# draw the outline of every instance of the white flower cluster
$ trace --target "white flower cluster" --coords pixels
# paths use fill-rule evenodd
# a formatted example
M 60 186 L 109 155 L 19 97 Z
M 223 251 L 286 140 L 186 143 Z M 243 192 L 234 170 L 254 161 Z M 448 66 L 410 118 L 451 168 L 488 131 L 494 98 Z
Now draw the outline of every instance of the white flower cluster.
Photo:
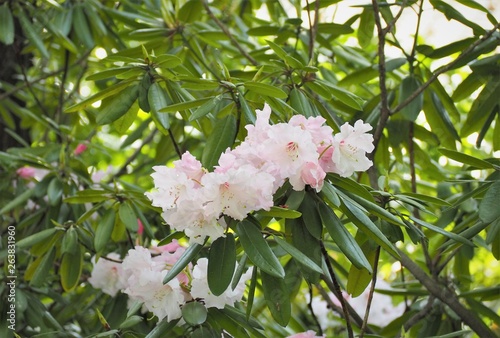
M 202 299 L 207 308 L 214 307 L 221 309 L 227 304 L 232 305 L 236 302 L 241 300 L 245 289 L 245 283 L 252 277 L 250 268 L 241 277 L 237 285 L 233 290 L 230 285 L 225 292 L 218 296 L 212 294 L 208 286 L 207 274 L 208 260 L 204 258 L 200 258 L 194 267 L 189 266 L 175 278 L 163 285 L 164 277 L 186 249 L 174 242 L 166 246 L 149 249 L 139 246 L 129 250 L 127 256 L 119 264 L 119 254 L 111 253 L 105 258 L 100 258 L 96 263 L 95 256 L 92 260 L 94 267 L 91 276 L 88 281 L 91 285 L 114 297 L 120 291 L 126 293 L 131 301 L 139 301 L 143 303 L 144 309 L 151 312 L 161 320 L 166 317 L 168 321 L 181 317 L 181 309 L 184 304 L 195 299 Z
M 303 190 L 307 184 L 318 191 L 321 190 L 327 172 L 336 173 L 344 177 L 352 175 L 356 171 L 366 171 L 372 164 L 365 154 L 373 151 L 373 135 L 366 133 L 373 128 L 359 120 L 352 126 L 346 123 L 341 128 L 340 133 L 333 135 L 333 129 L 324 124 L 326 120 L 321 117 L 306 118 L 301 115 L 293 116 L 288 123 L 269 124 L 271 109 L 266 105 L 262 111 L 257 111 L 257 119 L 255 125 L 247 125 L 247 138 L 236 148 L 226 150 L 221 156 L 213 172 L 208 172 L 202 167 L 201 163 L 187 151 L 180 160 L 174 162 L 174 167 L 158 166 L 152 167 L 156 172 L 152 174 L 156 190 L 146 194 L 154 206 L 162 207 L 162 216 L 169 225 L 179 231 L 184 231 L 192 243 L 202 243 L 208 235 L 213 239 L 223 236 L 224 229 L 218 222 L 224 214 L 238 220 L 244 219 L 248 213 L 261 209 L 268 210 L 273 204 L 273 193 L 288 180 L 295 191 Z

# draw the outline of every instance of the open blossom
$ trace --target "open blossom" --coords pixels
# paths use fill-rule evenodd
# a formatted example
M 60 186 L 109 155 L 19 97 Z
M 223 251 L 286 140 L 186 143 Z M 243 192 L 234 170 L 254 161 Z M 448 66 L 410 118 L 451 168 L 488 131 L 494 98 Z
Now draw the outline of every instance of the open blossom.
M 232 306 L 236 302 L 241 300 L 246 287 L 246 283 L 251 277 L 251 269 L 249 269 L 243 274 L 234 290 L 229 286 L 221 295 L 217 296 L 213 295 L 208 285 L 207 273 L 208 265 L 208 258 L 202 258 L 197 261 L 192 273 L 193 278 L 191 286 L 191 296 L 194 298 L 203 298 L 206 308 L 215 307 L 221 309 L 227 304 Z
M 365 171 L 371 167 L 373 163 L 366 157 L 366 153 L 370 153 L 374 150 L 373 139 L 373 135 L 366 133 L 373 128 L 368 123 L 364 123 L 360 120 L 355 122 L 354 127 L 346 123 L 340 127 L 340 133 L 335 135 L 332 145 L 334 149 L 332 156 L 332 161 L 336 168 L 336 172 L 341 176 L 346 177 L 351 175 L 356 171 Z
M 178 279 L 173 279 L 166 284 L 163 284 L 163 279 L 168 272 L 162 259 L 154 259 L 148 249 L 136 245 L 135 249 L 129 250 L 128 254 L 123 261 L 122 265 L 124 278 L 126 278 L 126 288 L 122 291 L 128 295 L 133 300 L 137 300 L 143 302 L 146 309 L 154 314 L 161 320 L 166 317 L 169 320 L 176 319 L 181 317 L 181 306 L 185 300 L 185 296 Z
M 109 260 L 102 257 L 96 262 L 95 255 L 92 259 L 93 267 L 92 275 L 88 280 L 91 285 L 95 288 L 100 289 L 105 293 L 113 297 L 122 289 L 125 287 L 125 282 L 123 278 L 123 269 L 121 263 Z M 115 253 L 110 253 L 105 257 L 115 260 L 119 260 L 120 256 Z

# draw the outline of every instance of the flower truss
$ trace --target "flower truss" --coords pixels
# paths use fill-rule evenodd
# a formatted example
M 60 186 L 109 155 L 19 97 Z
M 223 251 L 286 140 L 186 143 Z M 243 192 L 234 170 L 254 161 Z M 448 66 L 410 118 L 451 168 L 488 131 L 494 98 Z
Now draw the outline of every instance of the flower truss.
M 293 116 L 288 123 L 270 124 L 271 108 L 266 104 L 262 111 L 257 111 L 256 125 L 247 125 L 247 138 L 233 149 L 227 149 L 220 157 L 218 163 L 213 172 L 207 172 L 199 161 L 188 152 L 184 153 L 180 160 L 173 162 L 174 167 L 160 166 L 152 167 L 155 171 L 152 175 L 156 189 L 146 195 L 151 200 L 153 205 L 161 208 L 164 220 L 177 231 L 184 231 L 192 243 L 203 243 L 206 237 L 216 238 L 224 236 L 223 214 L 237 220 L 242 220 L 250 213 L 261 209 L 268 210 L 273 206 L 273 195 L 287 180 L 295 191 L 303 190 L 308 185 L 320 192 L 327 172 L 336 173 L 343 177 L 351 176 L 355 171 L 365 171 L 373 164 L 365 155 L 373 150 L 373 135 L 366 133 L 372 129 L 370 125 L 359 120 L 352 126 L 347 123 L 341 126 L 340 133 L 334 135 L 331 127 L 325 125 L 326 120 L 321 117 L 305 117 L 301 115 Z
M 242 275 L 238 283 L 233 290 L 230 285 L 227 290 L 218 296 L 213 295 L 208 287 L 207 274 L 208 259 L 200 258 L 194 267 L 189 265 L 174 279 L 163 285 L 164 277 L 186 249 L 174 240 L 171 244 L 164 246 L 147 249 L 141 246 L 137 246 L 129 251 L 120 264 L 118 254 L 112 253 L 96 261 L 94 256 L 92 260 L 94 265 L 92 276 L 88 279 L 91 285 L 114 297 L 120 291 L 127 294 L 132 302 L 137 301 L 143 303 L 143 308 L 157 316 L 159 320 L 165 318 L 169 321 L 180 318 L 182 314 L 182 305 L 195 300 L 202 301 L 206 308 L 215 307 L 221 309 L 227 304 L 232 305 L 241 300 L 245 289 L 245 284 L 251 277 L 250 269 Z

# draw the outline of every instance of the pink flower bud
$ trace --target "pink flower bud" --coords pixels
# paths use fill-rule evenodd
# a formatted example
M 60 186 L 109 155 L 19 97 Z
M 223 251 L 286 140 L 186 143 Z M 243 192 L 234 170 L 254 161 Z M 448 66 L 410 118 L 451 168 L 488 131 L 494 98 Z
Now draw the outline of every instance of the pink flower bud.
M 16 172 L 18 175 L 20 177 L 24 179 L 29 179 L 34 177 L 36 172 L 35 168 L 31 167 L 21 167 L 23 168 L 19 168 Z
M 82 143 L 81 143 L 79 144 L 78 144 L 74 151 L 74 155 L 77 156 L 84 152 L 88 147 L 86 147 L 88 146 Z
M 144 231 L 144 227 L 140 219 L 137 219 L 138 225 L 138 229 L 137 231 L 138 235 L 142 235 Z

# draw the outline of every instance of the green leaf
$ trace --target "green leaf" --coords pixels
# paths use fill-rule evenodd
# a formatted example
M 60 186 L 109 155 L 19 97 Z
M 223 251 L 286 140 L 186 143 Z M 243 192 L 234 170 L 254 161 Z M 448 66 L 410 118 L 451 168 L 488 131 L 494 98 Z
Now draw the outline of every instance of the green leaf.
M 271 48 L 276 54 L 280 59 L 285 60 L 288 54 L 287 52 L 278 45 L 275 43 L 269 40 L 266 40 L 266 41 Z
M 244 83 L 245 88 L 251 91 L 261 95 L 284 99 L 287 98 L 287 94 L 281 89 L 275 86 L 263 83 L 261 82 L 249 81 Z
M 196 99 L 194 100 L 177 103 L 170 105 L 169 106 L 159 110 L 161 111 L 159 112 L 166 112 L 173 113 L 190 109 L 201 106 L 204 103 L 214 98 L 212 97 L 208 97 L 206 98 Z
M 76 246 L 76 251 L 74 254 L 68 253 L 63 254 L 59 271 L 59 274 L 61 278 L 61 284 L 64 290 L 68 292 L 74 289 L 78 283 L 80 279 L 81 274 L 83 265 L 83 254 L 81 251 L 81 247 L 78 243 Z
M 380 230 L 361 209 L 348 200 L 343 197 L 343 203 L 345 207 L 344 211 L 350 220 L 367 236 L 373 240 L 394 257 L 398 258 L 399 256 L 394 246 Z
M 274 206 L 272 207 L 271 207 L 269 211 L 262 210 L 258 211 L 258 215 L 260 215 L 266 217 L 281 218 L 288 219 L 292 219 L 300 217 L 302 215 L 301 212 L 294 210 L 291 209 Z
M 180 319 L 177 319 L 169 321 L 165 318 L 160 322 L 149 332 L 145 338 L 159 338 L 168 337 L 170 333 L 176 326 Z
M 64 199 L 64 203 L 76 203 L 80 204 L 87 203 L 93 203 L 100 202 L 108 200 L 112 197 L 108 191 L 102 190 L 97 190 L 89 189 L 87 190 L 82 190 L 77 192 L 75 196 L 71 196 Z
M 486 223 L 492 222 L 500 217 L 500 209 L 499 205 L 500 199 L 500 181 L 495 181 L 489 188 L 486 193 L 484 197 L 481 201 L 479 205 L 479 216 L 482 221 Z
M 318 273 L 323 273 L 322 269 L 312 260 L 305 255 L 299 250 L 284 240 L 276 236 L 274 236 L 275 241 L 288 253 L 298 262 L 304 266 Z
M 470 73 L 456 88 L 452 95 L 452 99 L 456 102 L 458 102 L 470 97 L 476 90 L 484 84 L 484 76 L 474 72 Z
M 276 35 L 280 32 L 280 27 L 275 26 L 265 25 L 266 26 L 261 26 L 255 27 L 248 29 L 246 33 L 250 36 L 267 36 Z
M 15 30 L 13 17 L 9 7 L 9 3 L 5 2 L 0 8 L 0 42 L 6 45 L 11 45 L 14 41 L 14 36 Z
M 213 112 L 213 109 L 223 100 L 223 96 L 221 95 L 217 95 L 219 96 L 216 96 L 212 99 L 204 103 L 198 108 L 193 113 L 189 118 L 190 122 L 200 118 L 212 112 L 217 113 L 218 112 Z
M 225 237 L 221 237 L 215 240 L 212 244 L 209 252 L 207 278 L 209 287 L 213 295 L 218 296 L 222 294 L 229 286 L 233 277 L 236 261 L 236 249 L 234 235 L 231 233 L 227 233 Z
M 440 153 L 449 158 L 458 162 L 466 164 L 479 169 L 490 169 L 494 168 L 493 164 L 483 160 L 474 157 L 460 152 L 448 149 L 443 148 L 439 148 Z
M 102 125 L 109 124 L 115 121 L 122 116 L 126 114 L 138 97 L 139 89 L 139 84 L 137 83 L 130 86 L 125 89 L 120 93 L 111 99 L 97 117 L 96 121 L 98 125 Z
M 146 72 L 143 77 L 140 83 L 139 90 L 138 99 L 139 107 L 145 112 L 149 112 L 151 109 L 148 97 L 150 87 L 151 87 L 152 82 L 151 75 L 147 72 Z
M 193 326 L 202 324 L 206 321 L 208 312 L 204 305 L 197 301 L 189 302 L 182 306 L 182 317 L 188 324 Z
M 405 78 L 404 78 L 400 85 L 399 92 L 399 103 L 401 103 L 409 97 L 421 86 L 421 83 L 415 76 L 411 75 Z M 415 121 L 419 114 L 422 109 L 423 103 L 423 96 L 424 95 L 420 94 L 415 98 L 406 106 L 400 112 L 403 118 L 410 121 Z
M 168 135 L 170 133 L 168 131 L 170 127 L 170 116 L 171 115 L 159 112 L 163 109 L 168 106 L 170 100 L 168 100 L 167 92 L 162 88 L 158 82 L 154 82 L 150 87 L 148 93 L 148 101 L 150 105 L 151 111 L 151 116 L 154 122 L 157 127 L 164 135 Z
M 314 200 L 315 196 L 310 196 L 313 194 L 306 194 L 305 198 L 303 199 L 302 203 L 299 208 L 299 210 L 303 216 L 303 221 L 307 229 L 311 235 L 317 239 L 321 239 L 323 230 L 321 219 L 317 209 L 317 206 Z
M 499 103 L 500 81 L 495 78 L 486 83 L 486 84 L 478 96 L 474 101 L 467 116 L 467 118 L 460 132 L 461 137 L 465 137 L 479 130 L 485 123 L 490 113 Z
M 53 265 L 55 257 L 56 250 L 53 246 L 49 252 L 44 255 L 31 278 L 30 283 L 31 286 L 36 287 L 42 286 L 47 280 L 47 276 L 49 272 Z
M 261 232 L 254 224 L 247 220 L 243 220 L 237 224 L 237 233 L 239 236 L 240 242 L 249 259 L 258 267 L 263 271 L 271 275 L 282 279 L 285 275 L 283 267 L 269 246 L 267 242 L 262 236 Z
M 300 89 L 294 88 L 290 91 L 290 100 L 289 102 L 292 108 L 294 108 L 298 113 L 308 117 L 312 116 L 311 111 L 312 110 L 310 105 L 309 102 L 304 94 Z
M 104 89 L 84 100 L 67 108 L 66 108 L 65 112 L 68 113 L 72 112 L 76 112 L 87 107 L 92 104 L 100 100 L 102 100 L 121 91 L 126 87 L 129 87 L 134 80 L 125 80 L 127 81 L 122 81 L 108 87 Z
M 94 238 L 94 246 L 97 253 L 101 253 L 106 247 L 109 243 L 114 226 L 115 222 L 115 210 L 111 208 L 107 210 L 102 217 L 102 221 L 98 223 Z
M 346 289 L 347 293 L 353 296 L 353 297 L 357 297 L 362 294 L 370 282 L 373 276 L 372 271 L 365 269 L 358 269 L 355 265 L 351 265 L 348 275 Z M 370 263 L 374 262 L 374 259 L 376 255 L 376 251 L 373 247 L 373 242 L 369 241 L 365 241 L 362 246 L 361 249 L 364 255 Z
M 126 318 L 119 326 L 120 329 L 125 329 L 130 328 L 144 321 L 144 318 L 141 316 L 136 315 L 132 315 L 132 316 Z
M 318 207 L 322 222 L 332 239 L 343 253 L 344 253 L 351 263 L 359 269 L 363 269 L 371 273 L 372 269 L 370 264 L 358 244 L 337 216 L 332 209 L 328 207 L 325 203 L 320 203 Z
M 474 244 L 469 240 L 460 235 L 454 234 L 456 233 L 449 232 L 441 228 L 424 221 L 415 217 L 411 216 L 410 215 L 410 219 L 414 222 L 426 228 L 442 235 L 446 237 L 459 243 L 474 247 Z
M 358 42 L 361 48 L 365 48 L 369 46 L 373 36 L 375 25 L 375 19 L 374 14 L 372 8 L 367 7 L 363 9 L 360 17 L 360 21 L 357 33 Z
M 23 31 L 30 42 L 36 47 L 43 57 L 48 59 L 50 55 L 44 44 L 42 39 L 39 35 L 36 28 L 32 24 L 30 20 L 26 17 L 25 13 L 21 9 L 18 13 L 17 19 L 18 18 L 21 25 Z
M 138 218 L 130 204 L 127 202 L 123 202 L 122 204 L 121 202 L 118 212 L 119 216 L 121 220 L 125 225 L 128 230 L 135 232 L 137 232 L 138 228 L 138 222 L 137 220 Z
M 203 3 L 198 0 L 189 0 L 181 7 L 177 13 L 177 17 L 180 22 L 187 23 L 192 23 L 198 21 L 201 17 L 204 12 Z
M 78 240 L 78 232 L 76 228 L 72 226 L 66 230 L 66 232 L 63 237 L 61 244 L 61 253 L 64 254 L 68 253 L 71 254 L 76 254 L 79 245 Z
M 193 243 L 188 247 L 174 265 L 168 272 L 165 276 L 163 280 L 163 284 L 167 283 L 177 276 L 198 254 L 204 246 L 203 244 Z
M 85 12 L 84 11 L 82 5 L 77 5 L 73 7 L 73 30 L 78 38 L 88 50 L 94 47 L 95 43 L 89 26 L 89 22 Z
M 16 196 L 12 201 L 8 202 L 5 206 L 0 209 L 0 215 L 8 212 L 19 206 L 24 204 L 27 200 L 31 198 L 35 191 L 35 189 L 29 189 Z
M 60 229 L 56 228 L 50 228 L 48 229 L 42 230 L 34 234 L 19 240 L 16 244 L 18 248 L 30 248 L 34 245 L 43 241 L 45 241 L 53 235 Z
M 204 167 L 210 171 L 218 162 L 220 156 L 227 148 L 232 146 L 236 135 L 237 129 L 236 120 L 233 115 L 227 115 L 226 117 L 217 120 L 213 130 L 208 139 L 202 155 L 201 161 Z
M 262 286 L 265 300 L 273 318 L 280 326 L 285 326 L 289 323 L 291 316 L 291 305 L 290 298 L 287 286 L 283 278 L 277 278 L 276 276 L 268 274 L 263 271 L 261 271 Z
M 358 110 L 362 110 L 362 105 L 363 107 L 364 100 L 352 93 L 344 89 L 329 83 L 326 85 L 334 97 L 336 98 L 343 103 L 350 107 Z M 324 84 L 327 82 L 321 82 Z
M 50 182 L 48 186 L 47 193 L 48 198 L 50 206 L 54 206 L 59 203 L 63 193 L 63 187 L 62 183 L 59 179 L 58 177 L 54 177 Z

